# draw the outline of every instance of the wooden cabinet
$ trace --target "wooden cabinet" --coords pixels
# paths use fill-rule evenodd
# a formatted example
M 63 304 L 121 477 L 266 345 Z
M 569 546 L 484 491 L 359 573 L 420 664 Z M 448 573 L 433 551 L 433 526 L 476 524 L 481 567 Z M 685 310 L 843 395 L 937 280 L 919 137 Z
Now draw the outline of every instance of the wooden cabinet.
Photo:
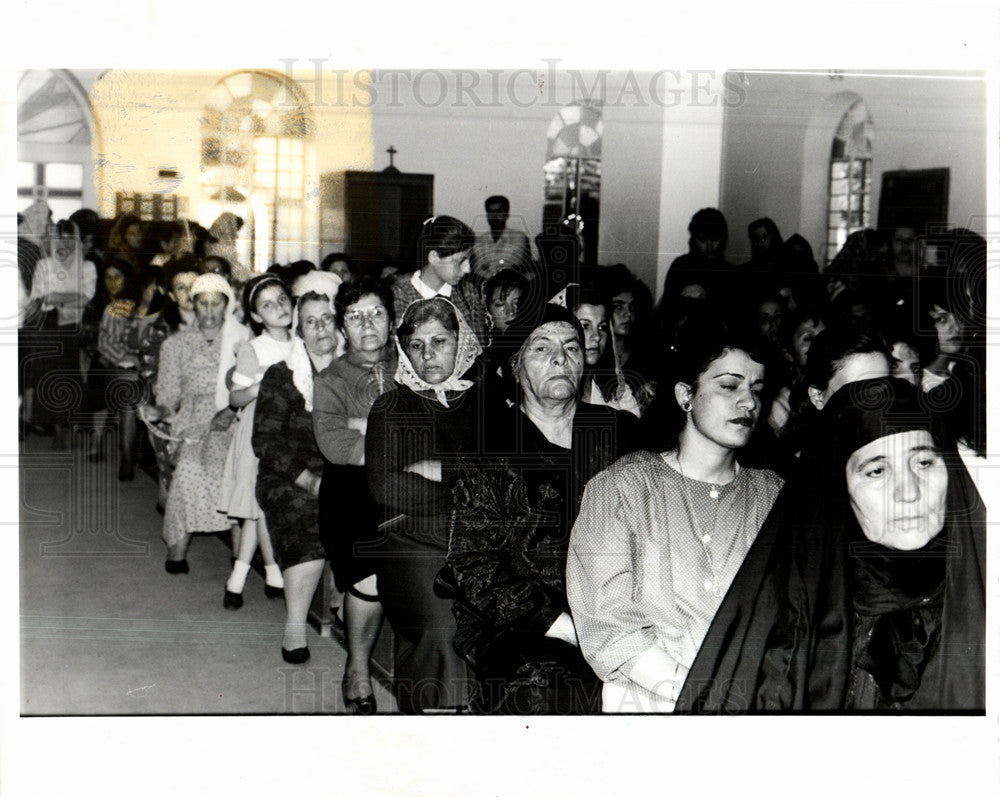
M 419 263 L 419 238 L 423 222 L 433 214 L 433 175 L 402 173 L 393 166 L 379 172 L 345 171 L 325 174 L 321 178 L 320 240 L 321 257 L 332 252 L 345 251 L 359 262 L 374 265 L 392 263 L 407 267 Z

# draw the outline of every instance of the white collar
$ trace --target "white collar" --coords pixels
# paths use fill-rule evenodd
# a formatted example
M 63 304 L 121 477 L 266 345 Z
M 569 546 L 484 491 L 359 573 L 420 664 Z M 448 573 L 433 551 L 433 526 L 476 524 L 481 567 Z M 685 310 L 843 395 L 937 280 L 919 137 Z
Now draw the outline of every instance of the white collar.
M 437 296 L 442 296 L 449 299 L 452 295 L 453 287 L 450 283 L 444 283 L 441 288 L 436 291 L 429 287 L 422 279 L 422 270 L 417 270 L 412 276 L 410 282 L 423 299 L 429 299 Z

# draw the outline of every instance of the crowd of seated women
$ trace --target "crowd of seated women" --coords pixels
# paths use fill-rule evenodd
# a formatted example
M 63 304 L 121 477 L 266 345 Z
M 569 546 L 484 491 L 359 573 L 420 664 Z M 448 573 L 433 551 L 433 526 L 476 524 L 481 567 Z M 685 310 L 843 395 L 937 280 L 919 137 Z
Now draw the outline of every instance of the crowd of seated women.
M 529 713 L 984 710 L 985 514 L 973 477 L 985 453 L 985 241 L 967 230 L 952 230 L 909 250 L 872 229 L 854 233 L 824 272 L 801 235 L 783 239 L 771 219 L 757 219 L 747 230 L 753 258 L 742 266 L 726 261 L 728 226 L 718 209 L 701 209 L 691 218 L 689 251 L 671 265 L 659 300 L 624 264 L 590 267 L 542 242 L 539 262 L 487 263 L 471 229 L 453 216 L 436 216 L 423 223 L 419 263 L 382 269 L 339 254 L 253 273 L 237 261 L 238 217 L 224 213 L 209 232 L 180 221 L 155 225 L 123 215 L 103 240 L 96 215 L 84 210 L 54 225 L 36 205 L 26 211 L 20 244 L 22 425 L 26 434 L 64 433 L 72 411 L 50 400 L 53 373 L 78 384 L 90 430 L 113 429 L 122 482 L 144 464 L 158 480 L 167 573 L 188 574 L 187 549 L 196 535 L 221 534 L 232 548 L 232 572 L 220 588 L 221 610 L 239 611 L 258 554 L 266 595 L 286 603 L 281 658 L 292 665 L 309 661 L 307 615 L 328 562 L 342 600 L 337 610 L 348 655 L 341 685 L 349 713 L 376 714 L 370 655 L 385 622 L 394 632 L 393 694 L 402 713 Z M 94 431 L 80 441 L 96 460 L 110 453 Z M 38 348 L 55 343 L 55 356 L 39 359 Z

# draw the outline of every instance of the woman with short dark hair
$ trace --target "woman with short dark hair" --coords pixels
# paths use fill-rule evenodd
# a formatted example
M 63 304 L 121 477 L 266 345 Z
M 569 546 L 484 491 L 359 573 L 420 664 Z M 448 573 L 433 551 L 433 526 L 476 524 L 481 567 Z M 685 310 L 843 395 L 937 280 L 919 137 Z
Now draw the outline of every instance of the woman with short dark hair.
M 470 260 L 475 238 L 474 232 L 460 220 L 449 216 L 433 216 L 424 222 L 419 243 L 420 268 L 407 278 L 399 278 L 393 285 L 396 316 L 401 318 L 405 310 L 415 301 L 440 296 L 454 304 L 477 337 L 482 347 L 488 342 L 483 301 L 477 288 L 468 277 L 471 270 Z
M 605 712 L 670 712 L 713 617 L 781 488 L 782 480 L 774 472 L 740 467 L 736 453 L 749 442 L 761 410 L 760 393 L 764 384 L 764 366 L 753 357 L 752 349 L 722 328 L 701 327 L 677 344 L 671 380 L 678 431 L 676 446 L 662 453 L 642 452 L 622 459 L 588 483 L 580 512 L 573 530 L 567 565 L 567 589 L 582 651 L 604 684 L 601 706 Z
M 369 411 L 377 397 L 394 388 L 393 376 L 397 368 L 397 356 L 392 334 L 394 322 L 392 294 L 384 282 L 364 277 L 343 284 L 336 293 L 335 312 L 338 326 L 346 342 L 346 352 L 317 375 L 314 385 L 313 423 L 316 440 L 325 460 L 320 497 L 320 535 L 332 566 L 336 588 L 344 594 L 343 603 L 345 640 L 348 654 L 342 686 L 345 707 L 352 714 L 374 714 L 377 709 L 371 683 L 369 660 L 382 623 L 382 607 L 379 600 L 375 560 L 367 550 L 378 540 L 379 509 L 370 495 L 365 467 L 365 445 Z

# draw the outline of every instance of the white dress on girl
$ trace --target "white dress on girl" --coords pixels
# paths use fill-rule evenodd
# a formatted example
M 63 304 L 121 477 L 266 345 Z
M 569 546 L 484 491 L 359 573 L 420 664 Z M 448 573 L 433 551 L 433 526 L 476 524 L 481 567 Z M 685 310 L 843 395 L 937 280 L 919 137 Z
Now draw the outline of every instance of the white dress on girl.
M 258 461 L 252 449 L 252 437 L 256 399 L 239 410 L 235 430 L 225 463 L 219 499 L 219 510 L 232 518 L 257 520 L 264 515 L 257 502 L 255 492 L 258 468 Z M 290 353 L 293 340 L 291 335 L 287 341 L 280 341 L 265 332 L 243 345 L 237 352 L 236 366 L 232 379 L 233 389 L 245 389 L 259 383 L 270 366 L 286 359 Z

